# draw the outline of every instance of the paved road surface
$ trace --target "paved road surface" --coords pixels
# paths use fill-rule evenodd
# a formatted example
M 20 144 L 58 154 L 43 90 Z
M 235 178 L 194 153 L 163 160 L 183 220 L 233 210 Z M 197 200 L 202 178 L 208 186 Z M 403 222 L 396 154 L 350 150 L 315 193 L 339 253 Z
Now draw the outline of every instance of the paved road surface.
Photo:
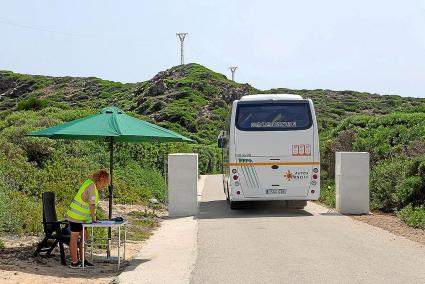
M 221 186 L 220 176 L 210 176 L 206 179 L 199 213 L 197 257 L 191 280 L 192 283 L 425 283 L 425 248 L 416 243 L 394 235 L 383 230 L 349 218 L 332 213 L 327 213 L 328 209 L 309 202 L 305 210 L 295 210 L 283 209 L 278 203 L 258 204 L 239 211 L 231 211 L 224 198 Z

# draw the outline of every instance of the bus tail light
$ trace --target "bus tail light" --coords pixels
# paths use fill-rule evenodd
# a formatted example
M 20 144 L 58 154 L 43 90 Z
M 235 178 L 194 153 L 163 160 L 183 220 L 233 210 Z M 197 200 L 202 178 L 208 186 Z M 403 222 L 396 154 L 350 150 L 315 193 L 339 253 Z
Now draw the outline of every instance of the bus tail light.
M 313 190 L 312 188 L 311 193 L 314 194 L 315 192 L 314 188 Z
M 309 144 L 296 144 L 292 145 L 292 156 L 310 156 L 312 155 L 311 150 L 311 145 Z
M 237 173 L 237 169 L 232 169 L 232 173 L 235 174 Z
M 317 168 L 313 168 L 313 173 L 318 173 L 319 169 Z
M 233 178 L 234 180 L 238 180 L 238 176 L 236 175 L 234 175 Z
M 313 176 L 313 179 L 317 179 L 318 178 L 317 174 L 313 174 L 312 178 Z
M 235 194 L 240 195 L 240 191 L 239 190 L 235 192 L 237 193 Z

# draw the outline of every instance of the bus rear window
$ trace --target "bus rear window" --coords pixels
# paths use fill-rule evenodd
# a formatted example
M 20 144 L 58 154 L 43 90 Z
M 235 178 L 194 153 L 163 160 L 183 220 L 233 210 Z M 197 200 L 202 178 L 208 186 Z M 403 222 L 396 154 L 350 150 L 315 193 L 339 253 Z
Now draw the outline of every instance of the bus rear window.
M 301 130 L 310 128 L 312 124 L 312 118 L 310 108 L 308 102 L 287 102 L 285 103 L 239 103 L 237 107 L 236 118 L 236 126 L 239 130 L 252 131 L 276 131 L 297 130 Z

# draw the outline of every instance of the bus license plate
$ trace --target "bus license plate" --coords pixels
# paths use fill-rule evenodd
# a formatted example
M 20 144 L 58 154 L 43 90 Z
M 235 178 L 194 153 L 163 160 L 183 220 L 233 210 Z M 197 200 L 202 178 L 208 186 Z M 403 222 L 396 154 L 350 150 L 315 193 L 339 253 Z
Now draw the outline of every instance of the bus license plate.
M 266 194 L 286 194 L 286 189 L 267 189 L 266 192 Z

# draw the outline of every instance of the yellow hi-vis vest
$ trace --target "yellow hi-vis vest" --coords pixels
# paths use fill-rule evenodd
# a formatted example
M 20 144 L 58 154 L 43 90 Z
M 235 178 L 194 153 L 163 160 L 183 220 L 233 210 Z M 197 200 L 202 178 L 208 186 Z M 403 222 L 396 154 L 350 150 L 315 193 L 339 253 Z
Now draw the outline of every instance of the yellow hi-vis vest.
M 66 215 L 71 218 L 82 222 L 83 223 L 88 223 L 92 222 L 90 210 L 89 203 L 83 201 L 82 196 L 87 187 L 93 184 L 95 189 L 95 214 L 99 198 L 97 189 L 95 183 L 91 179 L 87 179 L 82 185 L 70 205 Z

